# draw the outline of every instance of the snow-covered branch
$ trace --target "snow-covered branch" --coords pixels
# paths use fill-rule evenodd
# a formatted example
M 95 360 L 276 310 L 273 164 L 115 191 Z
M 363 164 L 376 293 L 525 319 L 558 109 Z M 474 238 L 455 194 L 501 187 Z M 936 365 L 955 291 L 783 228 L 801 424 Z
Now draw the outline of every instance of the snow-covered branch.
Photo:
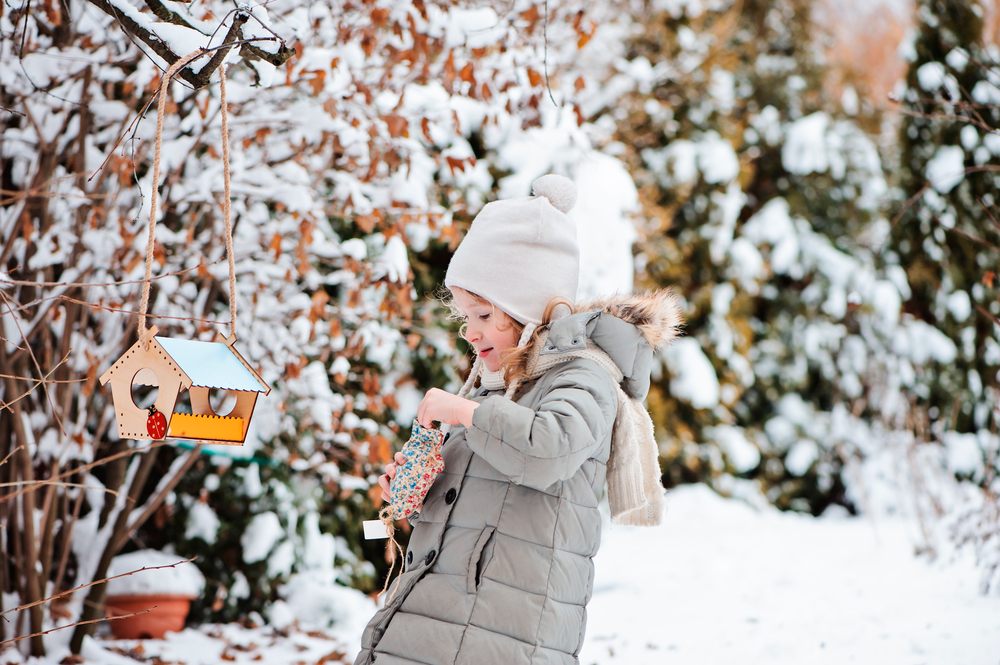
M 174 3 L 152 0 L 146 3 L 162 22 L 153 21 L 123 0 L 86 0 L 115 19 L 126 33 L 142 42 L 169 66 L 197 48 L 213 49 L 215 53 L 204 63 L 193 63 L 181 70 L 179 76 L 196 88 L 202 88 L 208 85 L 212 75 L 225 59 L 232 47 L 239 46 L 241 55 L 252 60 L 264 60 L 276 67 L 285 63 L 294 53 L 274 32 L 269 36 L 244 35 L 243 27 L 252 19 L 261 24 L 260 19 L 245 11 L 234 10 L 227 19 L 213 29 L 202 22 L 195 22 L 167 6 Z M 227 20 L 229 24 L 224 39 L 216 44 L 217 33 L 226 27 Z M 261 47 L 260 42 L 281 42 L 271 50 Z

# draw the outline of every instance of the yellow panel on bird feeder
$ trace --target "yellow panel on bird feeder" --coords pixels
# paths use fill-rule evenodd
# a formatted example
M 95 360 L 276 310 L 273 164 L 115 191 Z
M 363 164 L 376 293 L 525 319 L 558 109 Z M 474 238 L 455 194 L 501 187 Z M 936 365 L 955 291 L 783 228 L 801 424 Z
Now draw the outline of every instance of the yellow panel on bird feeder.
M 239 442 L 243 439 L 244 419 L 239 417 L 228 417 L 174 413 L 171 419 L 168 436 L 173 437 L 191 439 Z

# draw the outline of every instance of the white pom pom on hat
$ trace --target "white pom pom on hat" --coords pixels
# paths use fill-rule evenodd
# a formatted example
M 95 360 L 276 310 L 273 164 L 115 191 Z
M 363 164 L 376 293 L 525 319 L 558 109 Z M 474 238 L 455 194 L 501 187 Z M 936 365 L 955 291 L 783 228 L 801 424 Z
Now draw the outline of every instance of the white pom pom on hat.
M 522 324 L 540 325 L 546 308 L 554 298 L 575 303 L 579 276 L 579 252 L 575 221 L 567 215 L 577 200 L 577 188 L 571 179 L 550 173 L 537 179 L 532 184 L 533 196 L 500 200 L 487 204 L 475 218 L 468 232 L 451 259 L 445 278 L 445 286 L 461 288 L 488 300 Z
M 532 185 L 532 193 L 536 196 L 544 197 L 559 211 L 567 214 L 574 208 L 577 198 L 577 186 L 568 178 L 555 174 L 549 174 L 537 178 Z

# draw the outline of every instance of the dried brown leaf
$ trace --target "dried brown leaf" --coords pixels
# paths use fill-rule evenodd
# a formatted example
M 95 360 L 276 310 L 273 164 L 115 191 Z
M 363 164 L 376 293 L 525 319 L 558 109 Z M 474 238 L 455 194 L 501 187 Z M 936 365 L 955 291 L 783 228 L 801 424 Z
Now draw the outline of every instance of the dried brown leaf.
M 475 88 L 476 83 L 473 66 L 471 62 L 468 62 L 462 69 L 459 75 L 462 80 L 469 83 Z
M 395 138 L 400 137 L 409 137 L 407 119 L 395 114 L 386 115 L 384 119 L 391 137 Z

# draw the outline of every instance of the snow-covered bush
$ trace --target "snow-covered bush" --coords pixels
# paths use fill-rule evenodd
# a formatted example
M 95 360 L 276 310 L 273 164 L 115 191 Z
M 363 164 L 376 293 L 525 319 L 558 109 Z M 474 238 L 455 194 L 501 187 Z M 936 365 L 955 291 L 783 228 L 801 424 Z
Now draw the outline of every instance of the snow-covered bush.
M 378 542 L 366 552 L 357 533 L 360 520 L 370 518 L 372 509 L 364 493 L 368 486 L 366 479 L 341 474 L 335 464 L 327 463 L 319 471 L 276 463 L 271 459 L 234 460 L 218 453 L 195 467 L 180 483 L 168 507 L 170 515 L 161 528 L 146 532 L 148 543 L 171 548 L 183 557 L 197 557 L 197 562 L 210 581 L 208 590 L 192 608 L 191 621 L 232 621 L 253 612 L 266 613 L 272 603 L 287 597 L 283 587 L 303 575 L 335 584 L 371 591 L 379 587 L 375 567 L 366 559 L 379 560 L 384 543 Z
M 997 238 L 1000 203 L 997 193 L 1000 182 L 1000 53 L 995 34 L 984 29 L 986 7 L 977 2 L 945 3 L 923 0 L 917 3 L 917 28 L 907 49 L 910 70 L 898 98 L 906 113 L 900 132 L 901 187 L 907 204 L 900 209 L 899 221 L 890 237 L 887 252 L 905 267 L 911 292 L 905 296 L 904 310 L 939 336 L 952 340 L 955 348 L 948 357 L 916 371 L 911 384 L 914 402 L 923 416 L 916 434 L 921 445 L 939 449 L 938 469 L 967 483 L 971 492 L 960 493 L 961 500 L 939 501 L 939 513 L 946 513 L 954 539 L 972 546 L 983 565 L 983 590 L 1000 589 L 1000 515 L 997 496 L 1000 492 L 1000 439 L 996 435 L 1000 394 L 1000 315 Z
M 870 107 L 845 109 L 824 87 L 825 67 L 807 1 L 758 2 L 664 5 L 631 40 L 621 70 L 646 73 L 615 111 L 624 153 L 636 179 L 648 218 L 639 245 L 640 279 L 647 284 L 677 285 L 685 299 L 689 341 L 672 348 L 648 401 L 660 433 L 666 485 L 705 479 L 722 492 L 765 499 L 781 507 L 820 513 L 832 502 L 856 508 L 845 487 L 844 467 L 870 450 L 879 428 L 894 427 L 909 409 L 900 396 L 900 377 L 930 355 L 945 362 L 954 345 L 901 316 L 901 301 L 908 292 L 902 268 L 878 257 L 890 224 L 883 216 L 889 189 L 876 143 L 868 133 Z
M 584 103 L 598 108 L 609 63 L 605 56 L 623 33 L 620 6 L 524 1 L 494 7 L 460 2 L 266 3 L 247 13 L 219 0 L 189 5 L 117 1 L 30 5 L 0 15 L 0 115 L 4 196 L 0 210 L 0 274 L 4 303 L 0 374 L 58 383 L 5 379 L 0 394 L 12 417 L 0 418 L 0 458 L 17 453 L 0 471 L 4 483 L 59 478 L 85 487 L 49 485 L 0 504 L 6 514 L 31 517 L 0 533 L 5 549 L 19 562 L 42 560 L 3 578 L 4 593 L 25 588 L 24 603 L 102 576 L 119 548 L 172 543 L 178 552 L 196 553 L 209 581 L 201 606 L 230 614 L 264 608 L 298 572 L 316 570 L 314 544 L 341 580 L 363 584 L 386 569 L 381 543 L 361 544 L 357 520 L 375 513 L 374 476 L 406 434 L 423 389 L 459 385 L 463 357 L 427 294 L 435 288 L 465 225 L 490 198 L 527 194 L 532 179 L 552 170 L 606 186 L 588 189 L 581 219 L 611 240 L 597 251 L 628 246 L 633 236 L 622 216 L 636 201 L 631 179 L 615 159 L 596 150 L 611 130 L 588 122 Z M 134 340 L 151 190 L 160 185 L 150 312 L 162 335 L 209 340 L 229 322 L 223 238 L 221 112 L 218 78 L 187 72 L 171 85 L 163 131 L 163 183 L 152 183 L 153 117 L 136 120 L 160 84 L 163 45 L 182 53 L 245 20 L 244 37 L 285 40 L 259 43 L 264 52 L 231 53 L 228 85 L 239 348 L 273 390 L 259 401 L 245 447 L 203 452 L 118 441 L 112 404 L 95 380 Z M 75 594 L 62 612 L 44 615 L 38 605 L 17 629 L 34 631 L 100 615 L 103 586 Z M 628 289 L 632 273 L 627 251 L 614 277 Z M 135 25 L 162 39 L 129 39 Z M 289 60 L 275 71 L 266 60 L 281 54 Z M 265 541 L 245 536 L 248 531 L 274 539 L 262 558 Z M 40 636 L 30 643 L 34 654 L 45 650 Z M 78 651 L 86 628 L 79 628 L 72 643 Z

